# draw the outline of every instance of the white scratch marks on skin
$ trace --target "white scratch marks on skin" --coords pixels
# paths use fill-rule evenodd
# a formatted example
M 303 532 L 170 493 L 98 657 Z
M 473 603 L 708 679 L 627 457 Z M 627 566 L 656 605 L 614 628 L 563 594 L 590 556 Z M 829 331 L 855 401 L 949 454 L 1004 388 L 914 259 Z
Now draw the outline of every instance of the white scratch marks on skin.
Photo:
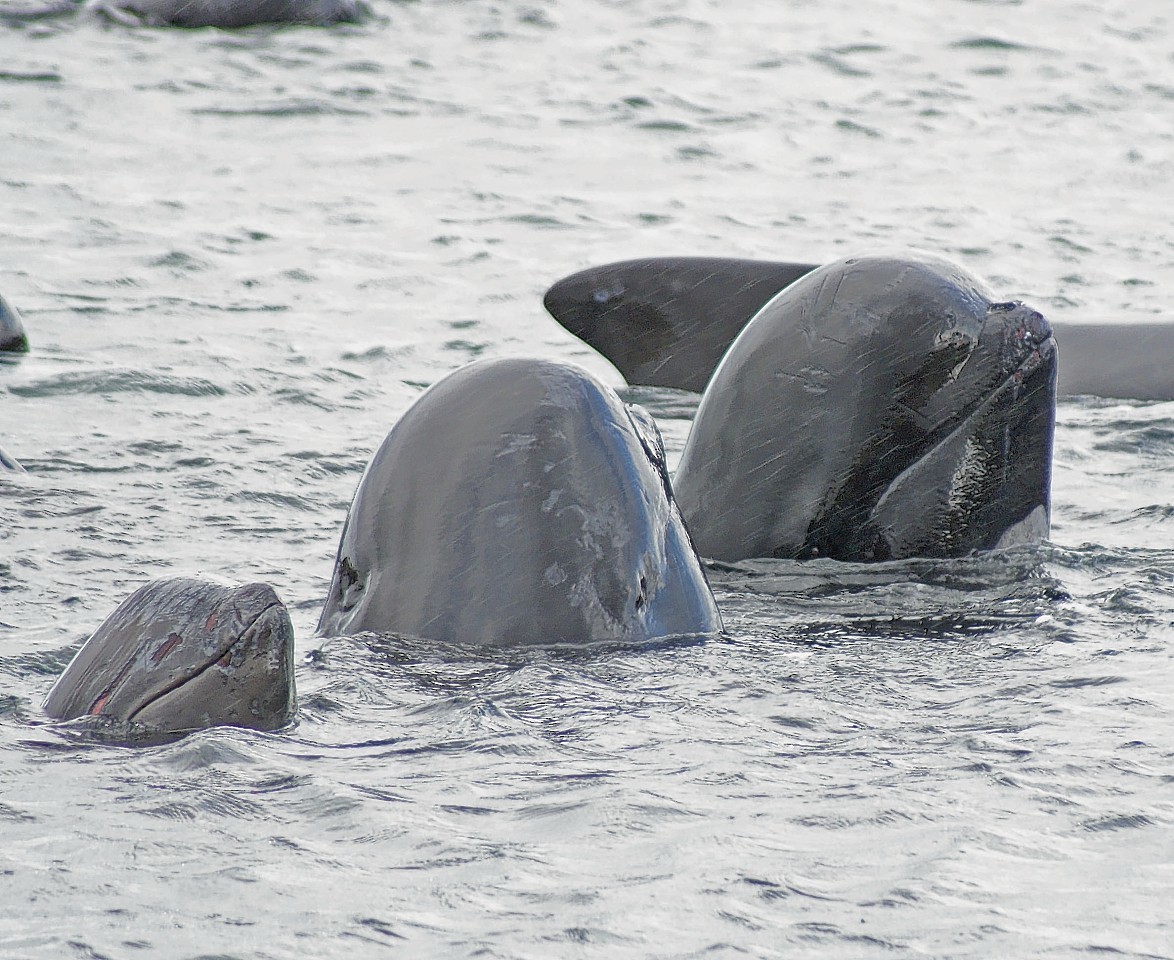
M 538 444 L 538 438 L 530 434 L 506 434 L 503 439 L 507 441 L 495 455 L 498 458 L 534 449 Z
M 836 287 L 832 294 L 830 307 L 833 308 L 835 307 L 836 298 L 838 297 L 841 287 L 847 274 L 847 271 L 841 271 L 838 277 Z

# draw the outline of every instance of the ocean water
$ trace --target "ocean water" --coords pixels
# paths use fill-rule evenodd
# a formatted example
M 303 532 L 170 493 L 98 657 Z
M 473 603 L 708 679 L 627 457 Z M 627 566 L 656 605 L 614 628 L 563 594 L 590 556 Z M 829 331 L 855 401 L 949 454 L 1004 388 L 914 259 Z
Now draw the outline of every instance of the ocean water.
M 729 631 L 711 642 L 483 652 L 392 638 L 377 643 L 312 637 L 346 509 L 365 462 L 395 419 L 428 384 L 475 357 L 527 354 L 578 361 L 621 387 L 619 375 L 545 316 L 540 295 L 553 280 L 588 265 L 635 256 L 697 254 L 819 261 L 854 251 L 913 246 L 942 252 L 1058 321 L 1173 321 L 1174 19 L 1164 1 L 1016 2 L 609 0 L 595 3 L 374 1 L 361 25 L 235 31 L 130 29 L 82 16 L 0 27 L 0 291 L 24 313 L 33 352 L 0 368 L 0 442 L 29 469 L 0 481 L 0 956 L 17 958 L 564 957 L 1174 957 L 1174 404 L 1067 399 L 1058 406 L 1051 539 L 1042 549 L 945 563 L 754 563 L 712 575 Z M 136 585 L 177 573 L 271 582 L 290 607 L 298 637 L 300 722 L 282 734 L 212 729 L 171 744 L 133 749 L 95 742 L 46 724 L 39 704 L 78 645 Z M 678 457 L 697 398 L 671 391 L 634 388 Z

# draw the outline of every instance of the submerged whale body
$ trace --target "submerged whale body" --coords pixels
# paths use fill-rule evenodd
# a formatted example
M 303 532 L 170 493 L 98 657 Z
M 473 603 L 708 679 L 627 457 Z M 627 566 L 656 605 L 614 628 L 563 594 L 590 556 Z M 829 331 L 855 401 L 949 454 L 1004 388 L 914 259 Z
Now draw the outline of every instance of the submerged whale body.
M 170 579 L 151 582 L 128 596 L 83 645 L 49 693 L 43 709 L 51 718 L 64 720 L 93 715 L 156 732 L 178 733 L 221 724 L 271 731 L 289 724 L 295 709 L 293 631 L 287 611 L 270 586 L 258 582 L 233 588 L 195 579 Z
M 611 361 L 628 382 L 702 392 L 722 356 L 751 318 L 782 289 L 817 268 L 816 264 L 705 257 L 662 257 L 620 261 L 586 269 L 555 282 L 544 296 L 545 307 L 560 324 Z M 1168 360 L 1174 353 L 1174 322 L 1108 323 L 1078 322 L 1053 325 L 1063 355 L 1058 370 L 1057 391 L 1061 396 L 1086 395 L 1143 400 L 1174 400 L 1174 370 Z
M 149 26 L 159 26 L 239 28 L 264 23 L 322 25 L 356 21 L 361 11 L 356 0 L 90 0 L 90 7 L 115 19 L 139 22 Z
M 820 268 L 787 287 L 758 312 L 724 355 L 701 400 L 673 483 L 679 503 L 701 554 L 720 560 L 823 557 L 853 561 L 962 556 L 973 551 L 1041 540 L 1047 534 L 1057 351 L 1045 318 L 1021 303 L 995 303 L 985 286 L 950 261 L 927 254 L 851 258 Z
M 601 640 L 636 640 L 719 631 L 722 623 L 706 579 L 671 494 L 658 429 L 643 410 L 624 405 L 612 390 L 577 366 L 545 360 L 512 358 L 476 362 L 454 372 L 423 394 L 392 429 L 364 472 L 347 517 L 329 592 L 318 626 L 319 635 L 388 632 L 473 643 L 578 642 Z

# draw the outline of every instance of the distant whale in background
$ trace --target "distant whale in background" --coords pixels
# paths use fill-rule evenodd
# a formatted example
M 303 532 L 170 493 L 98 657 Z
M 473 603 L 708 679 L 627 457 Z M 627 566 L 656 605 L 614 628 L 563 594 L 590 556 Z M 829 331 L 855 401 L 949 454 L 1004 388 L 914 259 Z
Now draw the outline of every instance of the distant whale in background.
M 825 557 L 853 561 L 960 556 L 979 550 L 1039 540 L 1047 536 L 1057 348 L 1043 316 L 1020 303 L 995 303 L 987 288 L 952 262 L 925 253 L 849 258 L 804 274 L 772 298 L 736 336 L 705 388 L 672 486 L 700 554 L 718 560 Z M 625 310 L 631 328 L 654 330 L 669 343 L 673 316 L 692 308 L 686 294 L 662 295 L 660 314 Z M 578 323 L 591 314 L 580 294 L 591 286 L 579 276 L 555 285 L 546 301 L 557 317 L 572 294 Z M 600 327 L 615 328 L 606 297 L 594 297 Z M 600 287 L 631 307 L 615 280 Z
M 0 294 L 0 353 L 23 353 L 28 351 L 30 344 L 19 312 Z
M 664 257 L 623 261 L 589 268 L 556 282 L 545 295 L 545 306 L 557 321 L 612 362 L 629 383 L 672 387 L 701 393 L 728 346 L 752 317 L 779 291 L 817 267 L 811 264 L 701 257 Z M 1174 400 L 1174 323 L 1073 323 L 1054 326 L 1061 352 L 1057 390 L 1062 396 L 1084 394 L 1138 400 Z
M 0 19 L 21 20 L 40 19 L 72 13 L 79 9 L 103 15 L 130 26 L 157 26 L 238 28 L 261 24 L 285 24 L 326 25 L 343 22 L 355 22 L 362 17 L 365 7 L 359 0 L 83 0 L 48 0 L 48 2 L 0 3 Z
M 317 630 L 320 636 L 376 631 L 474 643 L 581 642 L 600 640 L 636 640 L 720 631 L 722 623 L 704 573 L 672 497 L 659 432 L 644 410 L 624 405 L 611 389 L 577 366 L 547 360 L 512 358 L 475 362 L 452 373 L 423 394 L 391 430 L 362 476 L 343 530 L 333 578 Z
M 161 733 L 180 733 L 215 725 L 231 725 L 270 731 L 288 725 L 295 711 L 293 632 L 288 613 L 270 586 L 256 582 L 235 588 L 193 579 L 157 580 L 135 591 L 109 616 L 81 648 L 51 690 L 43 708 L 50 717 L 63 720 L 96 715 Z

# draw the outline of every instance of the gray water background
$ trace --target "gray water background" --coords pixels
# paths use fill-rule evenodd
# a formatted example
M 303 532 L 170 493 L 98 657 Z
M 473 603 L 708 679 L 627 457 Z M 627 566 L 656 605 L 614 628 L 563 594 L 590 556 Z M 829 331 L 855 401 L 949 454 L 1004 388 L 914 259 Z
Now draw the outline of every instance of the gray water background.
M 404 641 L 315 640 L 312 634 L 346 509 L 367 456 L 424 387 L 471 358 L 522 353 L 576 360 L 620 386 L 618 375 L 544 315 L 539 298 L 550 281 L 587 265 L 640 255 L 703 254 L 820 261 L 854 251 L 913 246 L 943 252 L 1059 321 L 1169 320 L 1174 274 L 1174 17 L 1166 2 L 1015 2 L 459 2 L 374 0 L 368 23 L 331 29 L 133 30 L 82 17 L 0 29 L 0 290 L 24 312 L 34 352 L 0 368 L 0 441 L 29 471 L 0 481 L 0 957 L 1174 957 L 1174 405 L 1067 399 L 1058 409 L 1052 543 L 1040 551 L 952 563 L 760 564 L 714 580 L 729 636 L 706 644 L 486 653 Z M 94 743 L 44 725 L 39 703 L 75 648 L 134 586 L 173 573 L 271 581 L 291 608 L 298 636 L 301 721 L 286 734 L 211 729 L 170 745 L 133 749 Z M 696 398 L 667 391 L 629 390 L 658 417 L 678 457 Z

